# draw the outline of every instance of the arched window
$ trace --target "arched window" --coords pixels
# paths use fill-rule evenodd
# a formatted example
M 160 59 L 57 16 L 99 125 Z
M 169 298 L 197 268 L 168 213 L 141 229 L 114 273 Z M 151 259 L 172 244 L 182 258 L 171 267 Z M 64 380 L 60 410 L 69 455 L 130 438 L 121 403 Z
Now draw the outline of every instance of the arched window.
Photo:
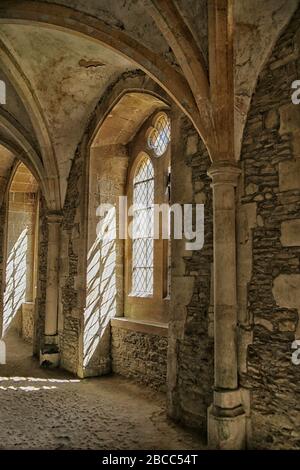
M 132 294 L 141 297 L 145 297 L 153 295 L 154 246 L 153 231 L 154 217 L 153 213 L 154 209 L 154 169 L 150 158 L 145 154 L 137 166 L 133 181 L 133 202 L 134 208 L 133 212 L 132 233 Z
M 127 176 L 127 185 L 128 207 L 132 209 L 128 213 L 128 237 L 125 241 L 124 292 L 124 316 L 130 319 L 155 322 L 168 322 L 168 316 L 170 285 L 169 240 L 165 238 L 166 231 L 165 226 L 168 216 L 168 205 L 170 201 L 170 168 L 171 164 L 170 127 L 170 118 L 164 111 L 160 111 L 150 117 L 139 130 L 128 146 L 130 158 Z

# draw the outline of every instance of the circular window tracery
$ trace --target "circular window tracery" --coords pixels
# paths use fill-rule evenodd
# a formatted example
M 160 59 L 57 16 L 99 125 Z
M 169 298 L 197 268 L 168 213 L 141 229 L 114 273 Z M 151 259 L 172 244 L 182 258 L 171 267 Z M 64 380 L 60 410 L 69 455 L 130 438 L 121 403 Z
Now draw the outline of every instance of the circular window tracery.
M 148 144 L 149 148 L 153 150 L 156 156 L 159 157 L 163 155 L 167 149 L 171 139 L 171 129 L 170 120 L 168 116 L 164 113 L 160 113 L 156 118 L 153 127 L 150 128 L 148 132 Z

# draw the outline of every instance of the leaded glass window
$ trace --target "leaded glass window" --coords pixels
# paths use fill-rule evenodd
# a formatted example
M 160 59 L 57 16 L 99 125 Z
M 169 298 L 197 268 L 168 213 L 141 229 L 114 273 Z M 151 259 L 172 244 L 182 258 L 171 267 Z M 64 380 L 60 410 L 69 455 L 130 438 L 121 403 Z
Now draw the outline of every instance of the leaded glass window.
M 136 296 L 145 297 L 153 295 L 153 275 L 154 253 L 153 225 L 154 223 L 154 171 L 152 163 L 149 157 L 146 154 L 139 163 L 135 175 L 133 182 L 133 202 L 134 206 L 133 217 L 132 244 L 132 294 Z

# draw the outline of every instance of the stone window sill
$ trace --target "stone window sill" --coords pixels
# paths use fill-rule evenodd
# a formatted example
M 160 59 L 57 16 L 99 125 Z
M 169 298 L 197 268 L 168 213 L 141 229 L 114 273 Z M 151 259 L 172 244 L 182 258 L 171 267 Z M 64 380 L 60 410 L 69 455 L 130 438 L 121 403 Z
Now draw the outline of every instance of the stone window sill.
M 159 336 L 163 336 L 168 337 L 168 324 L 159 322 L 150 322 L 122 317 L 118 317 L 120 318 L 115 318 L 111 320 L 112 327 L 116 327 L 148 334 L 151 334 Z

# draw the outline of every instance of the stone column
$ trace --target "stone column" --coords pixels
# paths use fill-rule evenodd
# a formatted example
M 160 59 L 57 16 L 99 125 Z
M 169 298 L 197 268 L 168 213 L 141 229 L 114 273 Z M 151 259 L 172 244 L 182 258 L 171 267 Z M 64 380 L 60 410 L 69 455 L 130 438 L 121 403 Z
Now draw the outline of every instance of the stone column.
M 60 228 L 62 217 L 59 213 L 51 213 L 47 215 L 48 229 L 48 242 L 47 265 L 47 279 L 46 296 L 45 327 L 44 344 L 40 356 L 40 363 L 48 366 L 57 367 L 59 363 L 58 326 L 58 297 L 59 293 L 58 289 L 59 273 L 60 232 Z
M 212 165 L 208 173 L 212 179 L 214 220 L 214 336 L 215 352 L 214 356 L 215 366 L 214 399 L 212 404 L 208 411 L 208 434 L 209 446 L 215 449 L 240 449 L 245 447 L 246 429 L 246 416 L 242 404 L 241 393 L 238 387 L 237 342 L 237 304 L 236 251 L 236 187 L 241 170 L 232 162 L 219 162 Z

